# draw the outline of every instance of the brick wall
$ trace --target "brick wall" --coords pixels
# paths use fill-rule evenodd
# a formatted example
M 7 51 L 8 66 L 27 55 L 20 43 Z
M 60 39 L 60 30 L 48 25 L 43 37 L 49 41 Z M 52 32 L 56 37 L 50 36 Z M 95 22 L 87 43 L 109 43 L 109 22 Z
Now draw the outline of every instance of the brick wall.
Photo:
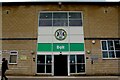
M 17 74 L 22 75 L 20 74 L 27 75 L 34 75 L 36 72 L 36 68 L 34 60 L 33 62 L 33 57 L 35 57 L 35 53 L 33 56 L 30 51 L 34 51 L 36 54 L 36 47 L 37 39 L 36 41 L 37 36 L 38 22 L 38 13 L 41 11 L 82 11 L 83 13 L 83 22 L 84 32 L 85 38 L 92 38 L 94 39 L 99 38 L 118 38 L 118 32 L 120 35 L 118 28 L 118 9 L 115 4 L 114 6 L 93 5 L 83 4 L 85 5 L 79 4 L 71 4 L 62 4 L 61 9 L 58 4 L 46 4 L 42 5 L 40 4 L 38 5 L 21 5 L 3 6 L 2 27 L 3 27 L 2 32 L 3 35 L 2 35 L 4 39 L 14 39 L 12 40 L 3 40 L 2 45 L 3 43 L 3 50 L 8 50 L 8 51 L 12 50 L 16 50 L 19 52 L 19 56 L 23 55 L 26 56 L 27 56 L 27 60 L 20 60 L 22 59 L 18 58 L 18 64 L 16 65 L 9 65 L 10 69 L 6 72 L 9 74 Z M 86 74 L 91 75 L 100 74 L 98 75 L 105 74 L 117 74 L 118 72 L 118 60 L 103 60 L 102 57 L 100 40 L 98 39 L 97 39 L 95 44 L 92 44 L 92 40 L 88 40 L 86 39 L 85 42 L 85 51 L 90 50 L 91 52 L 91 54 L 87 54 L 86 52 L 86 57 L 88 57 L 88 59 L 86 61 Z M 91 65 L 91 56 L 94 55 L 98 56 L 98 59 L 94 61 L 93 65 L 92 63 Z M 4 54 L 3 52 L 3 56 L 8 58 L 9 56 L 9 52 L 5 52 Z M 29 39 L 27 40 L 20 40 L 21 38 L 24 39 Z M 28 40 L 31 39 L 33 40 Z
M 120 39 L 120 6 L 118 6 L 118 29 L 119 35 L 118 33 Z M 120 75 L 120 59 L 118 63 L 118 69 Z

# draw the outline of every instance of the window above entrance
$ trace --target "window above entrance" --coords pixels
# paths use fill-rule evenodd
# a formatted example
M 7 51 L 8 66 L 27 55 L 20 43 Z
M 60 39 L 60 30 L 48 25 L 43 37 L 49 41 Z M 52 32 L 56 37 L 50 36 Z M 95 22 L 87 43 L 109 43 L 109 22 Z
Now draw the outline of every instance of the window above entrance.
M 82 26 L 82 13 L 80 12 L 41 12 L 39 16 L 39 27 L 43 26 L 47 26 L 45 27 L 50 26 Z

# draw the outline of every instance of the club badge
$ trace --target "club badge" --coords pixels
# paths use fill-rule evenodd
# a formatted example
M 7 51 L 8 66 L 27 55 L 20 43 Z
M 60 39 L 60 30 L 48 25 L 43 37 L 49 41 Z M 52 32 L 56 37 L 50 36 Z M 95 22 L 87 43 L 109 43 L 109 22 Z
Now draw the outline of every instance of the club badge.
M 56 33 L 54 34 L 56 39 L 61 41 L 65 39 L 66 39 L 67 35 L 67 32 L 63 29 L 58 29 L 54 32 Z

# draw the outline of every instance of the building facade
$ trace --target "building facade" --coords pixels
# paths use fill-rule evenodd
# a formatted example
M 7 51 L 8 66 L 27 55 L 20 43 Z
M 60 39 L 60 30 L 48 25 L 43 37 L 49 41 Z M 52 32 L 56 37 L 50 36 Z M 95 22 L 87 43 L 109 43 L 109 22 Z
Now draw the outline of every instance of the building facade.
M 2 38 L 1 36 L 2 44 L 2 56 L 8 59 L 9 65 L 9 69 L 7 72 L 8 75 L 44 75 L 61 76 L 84 75 L 120 75 L 120 68 L 119 70 L 120 64 L 120 24 L 119 20 L 120 16 L 120 8 L 118 3 L 84 3 L 86 2 L 80 3 L 43 3 L 37 3 L 3 3 L 2 8 Z

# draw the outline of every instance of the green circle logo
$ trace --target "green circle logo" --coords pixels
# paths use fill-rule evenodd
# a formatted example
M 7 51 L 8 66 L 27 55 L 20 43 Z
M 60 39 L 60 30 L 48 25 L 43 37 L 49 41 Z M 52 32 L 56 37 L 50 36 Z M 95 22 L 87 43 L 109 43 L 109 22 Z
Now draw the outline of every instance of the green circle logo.
M 62 40 L 66 39 L 67 36 L 67 32 L 63 29 L 59 29 L 55 31 L 55 35 L 54 33 L 56 39 L 62 41 Z

